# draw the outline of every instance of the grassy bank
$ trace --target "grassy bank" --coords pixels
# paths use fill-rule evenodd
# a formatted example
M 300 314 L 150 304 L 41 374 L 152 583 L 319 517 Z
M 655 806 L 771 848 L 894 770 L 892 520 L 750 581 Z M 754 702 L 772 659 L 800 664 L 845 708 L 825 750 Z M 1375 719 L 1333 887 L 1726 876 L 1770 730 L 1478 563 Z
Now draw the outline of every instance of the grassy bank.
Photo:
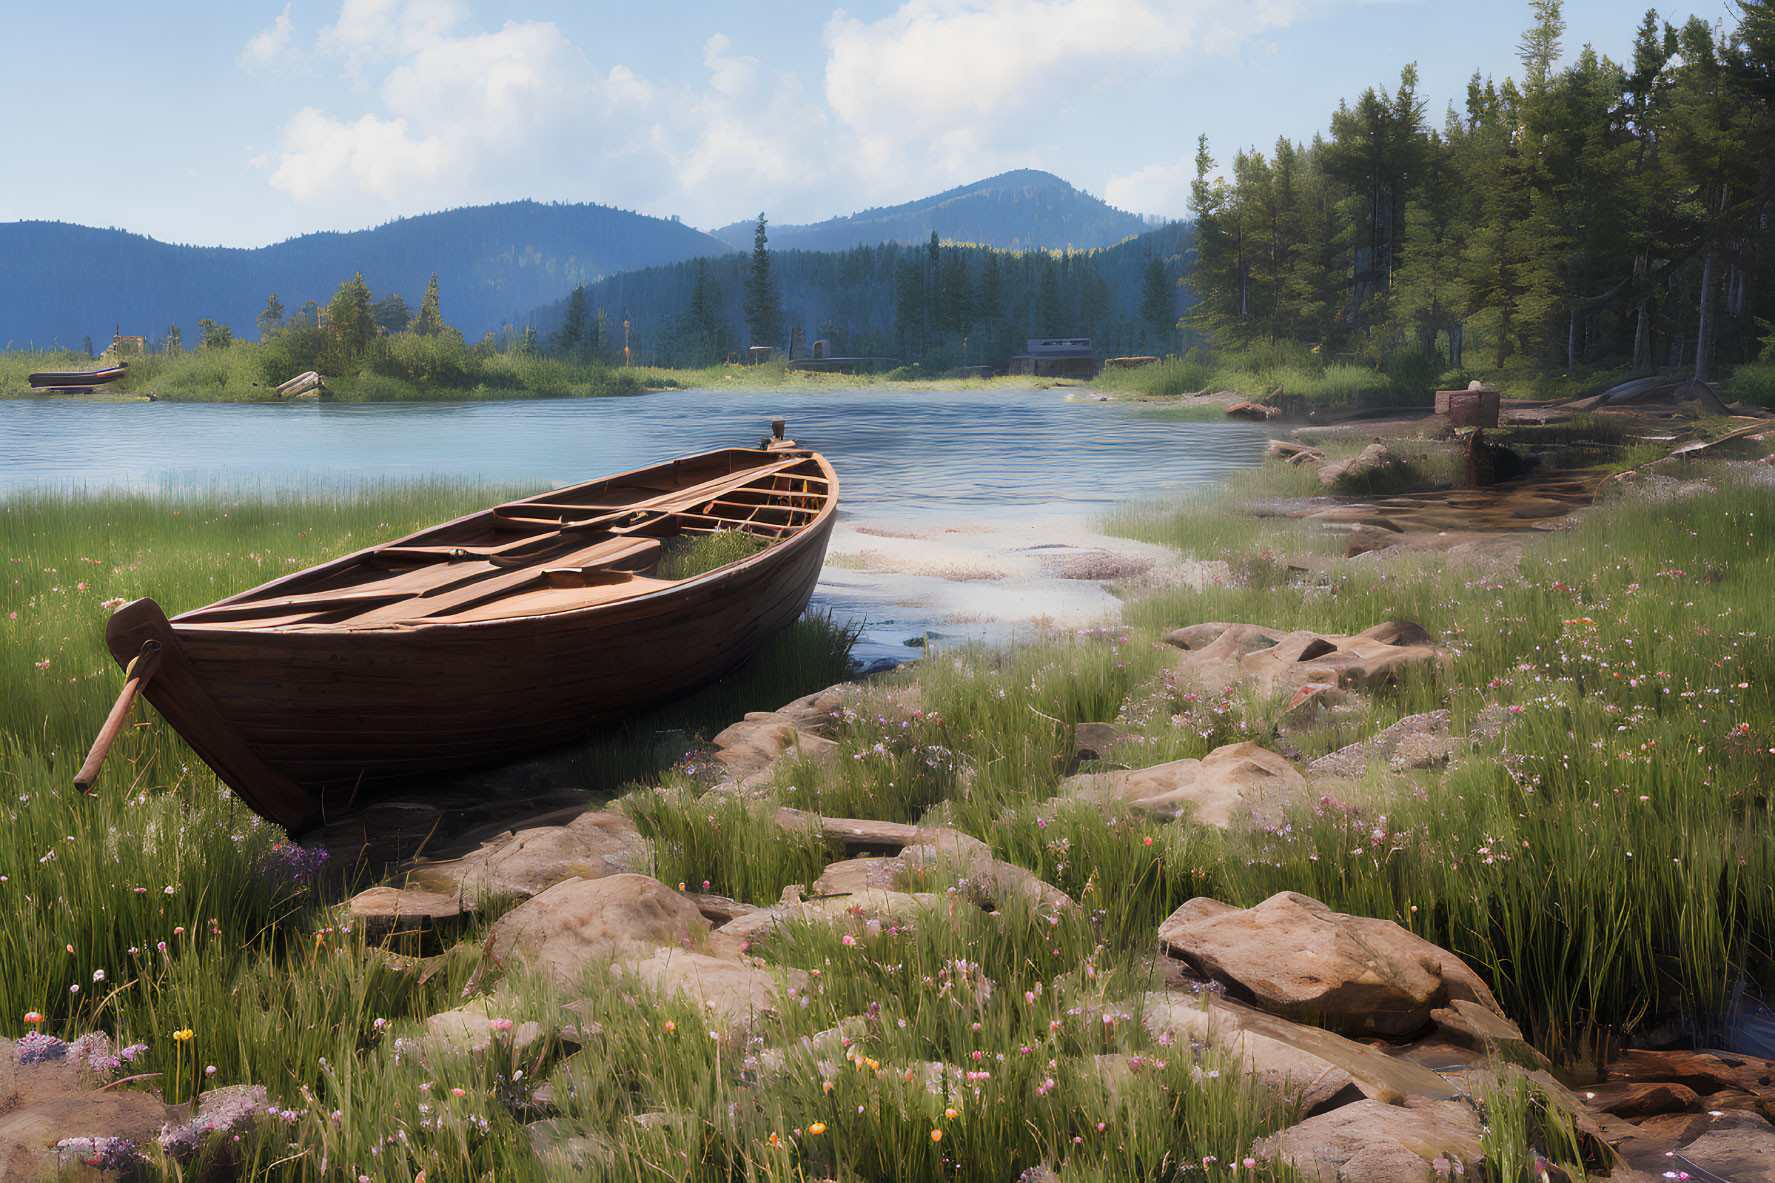
M 18 1036 L 29 1010 L 56 1036 L 109 1031 L 173 1102 L 227 1083 L 263 1083 L 284 1116 L 220 1151 L 247 1177 L 536 1178 L 538 1138 L 601 1176 L 709 1178 L 1009 1178 L 1041 1161 L 1092 1178 L 1283 1178 L 1275 1164 L 1242 1165 L 1252 1139 L 1293 1119 L 1289 1107 L 1207 1051 L 1156 1042 L 1138 1020 L 1157 923 L 1198 894 L 1247 905 L 1285 888 L 1405 925 L 1475 965 L 1537 1046 L 1570 1067 L 1631 1043 L 1717 1043 L 1737 989 L 1775 980 L 1775 867 L 1764 786 L 1775 767 L 1769 603 L 1775 490 L 1764 468 L 1692 465 L 1675 481 L 1627 489 L 1573 530 L 1536 539 L 1516 558 L 1352 560 L 1297 522 L 1253 516 L 1250 501 L 1295 491 L 1300 475 L 1278 463 L 1210 496 L 1119 513 L 1112 528 L 1227 565 L 1206 589 L 1165 591 L 1129 604 L 1126 623 L 1002 649 L 942 651 L 875 689 L 835 728 L 836 759 L 786 763 L 765 799 L 709 796 L 700 761 L 664 768 L 647 752 L 660 728 L 701 733 L 838 679 L 847 638 L 821 621 L 798 625 L 741 676 L 587 744 L 588 790 L 635 787 L 620 803 L 652 841 L 655 876 L 764 905 L 843 855 L 778 825 L 779 804 L 844 816 L 948 824 L 1079 899 L 1071 914 L 1012 903 L 992 917 L 956 899 L 876 932 L 857 923 L 791 929 L 760 950 L 773 965 L 813 973 L 805 1004 L 744 1032 L 592 968 L 567 990 L 496 969 L 480 952 L 494 901 L 452 948 L 422 959 L 372 945 L 316 893 L 315 854 L 243 811 L 150 712 L 118 748 L 93 800 L 66 786 L 119 681 L 99 642 L 107 602 L 152 593 L 173 612 L 513 491 L 440 484 L 274 502 L 248 497 L 16 497 L 0 504 L 0 637 L 5 653 L 0 779 L 11 825 L 0 831 L 0 902 L 18 921 L 0 928 L 0 1034 Z M 1161 763 L 1248 738 L 1316 757 L 1415 712 L 1443 708 L 1478 746 L 1445 770 L 1370 770 L 1265 828 L 1221 830 L 1058 798 L 1078 722 L 1113 721 L 1138 737 L 1136 763 Z M 1210 619 L 1349 633 L 1395 616 L 1423 622 L 1452 656 L 1451 668 L 1379 692 L 1361 714 L 1281 735 L 1275 703 L 1241 695 L 1201 698 L 1171 680 L 1163 630 Z M 584 1055 L 550 1036 L 520 1047 L 498 1035 L 487 1053 L 422 1047 L 423 1018 L 475 997 L 490 1017 L 576 1029 Z M 1533 1098 L 1499 1092 L 1489 1139 L 1502 1161 L 1518 1151 Z M 772 1050 L 842 1025 L 851 1045 L 775 1067 Z M 555 1097 L 544 1128 L 530 1096 L 540 1080 Z

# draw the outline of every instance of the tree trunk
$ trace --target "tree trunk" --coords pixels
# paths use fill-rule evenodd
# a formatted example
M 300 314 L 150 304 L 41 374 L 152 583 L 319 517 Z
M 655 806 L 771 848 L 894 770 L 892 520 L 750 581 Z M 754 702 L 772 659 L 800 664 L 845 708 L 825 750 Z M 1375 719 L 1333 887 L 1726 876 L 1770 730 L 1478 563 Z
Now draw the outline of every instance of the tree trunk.
M 1576 370 L 1576 343 L 1578 318 L 1576 309 L 1572 308 L 1568 312 L 1567 374 L 1569 375 Z
M 1464 323 L 1456 322 L 1449 327 L 1449 349 L 1450 367 L 1457 370 L 1463 367 Z
M 1693 378 L 1706 381 L 1711 376 L 1708 371 L 1714 329 L 1714 278 L 1718 254 L 1710 250 L 1705 258 L 1701 286 L 1697 340 Z

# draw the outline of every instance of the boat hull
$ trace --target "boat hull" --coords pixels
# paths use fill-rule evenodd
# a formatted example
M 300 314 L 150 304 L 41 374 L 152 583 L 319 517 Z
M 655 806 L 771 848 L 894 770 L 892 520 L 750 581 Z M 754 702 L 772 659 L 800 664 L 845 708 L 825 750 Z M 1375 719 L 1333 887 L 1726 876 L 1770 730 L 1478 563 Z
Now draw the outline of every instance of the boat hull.
M 236 630 L 170 620 L 152 600 L 138 600 L 113 614 L 106 641 L 118 663 L 126 665 L 150 639 L 161 641 L 166 658 L 144 695 L 233 790 L 254 810 L 296 832 L 320 822 L 364 785 L 495 762 L 576 738 L 593 727 L 729 674 L 806 609 L 821 570 L 835 515 L 829 508 L 806 528 L 746 561 L 662 591 L 565 613 L 349 632 Z

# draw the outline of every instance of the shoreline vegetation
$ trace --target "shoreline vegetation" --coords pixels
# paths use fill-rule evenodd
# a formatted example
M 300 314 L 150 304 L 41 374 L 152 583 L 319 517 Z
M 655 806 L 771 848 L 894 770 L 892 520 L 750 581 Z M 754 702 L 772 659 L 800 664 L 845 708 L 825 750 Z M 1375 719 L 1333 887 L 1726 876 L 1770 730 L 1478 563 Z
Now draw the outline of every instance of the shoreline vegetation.
M 1009 1177 L 1042 1163 L 1107 1179 L 1147 1178 L 1154 1161 L 1190 1162 L 1204 1179 L 1295 1179 L 1289 1167 L 1252 1147 L 1302 1114 L 1217 1049 L 1159 1040 L 1140 1018 L 1157 976 L 1153 931 L 1181 903 L 1203 895 L 1242 907 L 1294 890 L 1344 912 L 1386 918 L 1464 958 L 1564 1081 L 1594 1081 L 1631 1047 L 1721 1046 L 1756 990 L 1775 981 L 1775 873 L 1763 784 L 1775 771 L 1775 668 L 1768 656 L 1775 489 L 1767 467 L 1732 459 L 1663 466 L 1608 424 L 1585 422 L 1512 432 L 1512 446 L 1637 473 L 1606 483 L 1599 506 L 1552 530 L 1448 551 L 1404 545 L 1346 559 L 1342 535 L 1274 508 L 1321 488 L 1281 459 L 1181 503 L 1124 506 L 1107 527 L 1215 566 L 1211 583 L 1131 592 L 1121 626 L 1054 635 L 1001 650 L 965 645 L 861 686 L 831 721 L 832 758 L 785 757 L 749 793 L 716 792 L 708 743 L 719 726 L 841 680 L 850 633 L 830 621 L 803 621 L 733 679 L 574 748 L 564 781 L 633 819 L 659 882 L 766 907 L 845 857 L 834 843 L 782 826 L 778 808 L 958 830 L 1080 902 L 1072 911 L 1011 899 L 992 915 L 933 897 L 881 927 L 847 919 L 791 923 L 754 951 L 774 973 L 810 974 L 802 1002 L 751 1028 L 609 975 L 595 959 L 563 984 L 493 960 L 486 939 L 515 899 L 484 898 L 458 931 L 384 937 L 354 924 L 339 902 L 362 878 L 242 810 L 151 711 L 142 710 L 89 800 L 66 784 L 119 681 L 100 639 L 108 606 L 148 593 L 174 612 L 513 491 L 439 482 L 274 501 L 249 496 L 22 494 L 0 501 L 0 652 L 6 665 L 0 768 L 11 824 L 0 836 L 0 906 L 25 921 L 0 930 L 0 1036 L 104 1037 L 172 1103 L 257 1085 L 277 1116 L 238 1123 L 239 1142 L 196 1134 L 130 1148 L 154 1176 L 310 1177 L 319 1160 L 370 1178 L 533 1178 L 560 1157 L 624 1178 L 674 1159 L 689 1177 Z M 1221 826 L 1069 796 L 1069 773 L 1161 764 L 1249 740 L 1306 764 L 1436 711 L 1447 711 L 1447 762 L 1363 761 L 1255 822 Z M 1390 619 L 1422 623 L 1448 661 L 1407 673 L 1336 710 L 1302 715 L 1255 686 L 1200 693 L 1167 633 L 1213 620 L 1350 635 Z M 1545 1085 L 1494 1066 L 1498 1081 L 1479 1090 L 1492 1166 L 1546 1159 L 1575 1179 L 1596 1165 Z M 1400 490 L 1435 486 L 1457 445 L 1426 436 L 1391 442 L 1417 458 Z M 1079 724 L 1114 728 L 1115 755 L 1082 751 Z M 439 1042 L 444 1011 L 492 1033 Z M 927 1088 L 921 1064 L 957 1065 L 954 1083 Z
M 1557 379 L 1525 370 L 1466 370 L 1441 374 L 1424 386 L 1403 386 L 1379 369 L 1349 362 L 1322 363 L 1309 349 L 1281 347 L 1261 350 L 1194 350 L 1137 368 L 1105 370 L 1092 380 L 1004 376 L 953 376 L 909 366 L 879 374 L 834 374 L 790 370 L 782 361 L 685 369 L 616 365 L 537 354 L 490 352 L 457 368 L 434 366 L 441 378 L 418 366 L 400 373 L 378 372 L 375 362 L 342 376 L 325 378 L 331 399 L 342 402 L 454 401 L 628 396 L 664 390 L 702 387 L 847 389 L 896 388 L 937 391 L 954 388 L 1078 388 L 1161 405 L 1219 393 L 1260 401 L 1278 389 L 1305 397 L 1315 411 L 1336 413 L 1383 407 L 1428 408 L 1435 389 L 1461 389 L 1474 379 L 1515 399 L 1560 400 L 1581 398 L 1642 375 L 1685 376 L 1677 371 L 1617 369 Z M 170 401 L 265 403 L 304 401 L 280 397 L 275 386 L 302 372 L 284 351 L 256 342 L 235 340 L 221 349 L 133 359 L 125 376 L 92 397 L 100 400 L 149 396 Z M 76 350 L 0 352 L 0 399 L 70 397 L 30 393 L 25 377 L 36 371 L 95 368 L 101 363 Z M 1775 409 L 1775 360 L 1738 365 L 1718 386 L 1725 401 Z

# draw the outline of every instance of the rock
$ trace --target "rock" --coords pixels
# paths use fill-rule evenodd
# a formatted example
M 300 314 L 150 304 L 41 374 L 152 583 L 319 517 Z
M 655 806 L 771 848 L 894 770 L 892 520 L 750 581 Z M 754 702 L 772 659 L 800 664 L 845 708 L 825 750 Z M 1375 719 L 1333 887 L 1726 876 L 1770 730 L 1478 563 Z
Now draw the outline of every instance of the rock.
M 988 911 L 1000 910 L 1014 897 L 1023 897 L 1042 908 L 1054 911 L 1074 908 L 1074 901 L 1064 892 L 1043 881 L 1023 867 L 994 858 L 986 844 L 957 830 L 937 829 L 922 831 L 919 843 L 901 850 L 900 858 L 908 870 L 908 884 L 922 888 L 946 887 L 951 880 L 963 894 Z
M 497 964 L 518 960 L 551 971 L 566 982 L 576 979 L 590 966 L 625 956 L 644 956 L 658 947 L 704 944 L 711 927 L 694 902 L 656 880 L 637 874 L 620 874 L 597 879 L 573 879 L 551 887 L 497 920 L 490 931 L 487 946 Z
M 855 891 L 822 898 L 796 899 L 734 919 L 712 934 L 709 947 L 716 955 L 735 960 L 764 941 L 773 931 L 785 925 L 798 923 L 809 924 L 848 925 L 866 939 L 878 932 L 884 923 L 914 920 L 924 908 L 943 909 L 948 901 L 941 895 L 862 887 Z
M 1695 1091 L 1681 1084 L 1665 1083 L 1601 1083 L 1586 1089 L 1586 1102 L 1592 1108 L 1630 1121 L 1691 1110 L 1696 1107 L 1699 1099 Z
M 1075 757 L 1080 760 L 1108 760 L 1119 745 L 1140 737 L 1126 732 L 1111 723 L 1092 722 L 1076 724 L 1074 743 Z
M 1199 824 L 1228 828 L 1235 817 L 1257 806 L 1278 808 L 1308 789 L 1306 781 L 1285 758 L 1250 741 L 1219 747 L 1201 760 L 1185 759 L 1140 769 L 1081 775 L 1070 778 L 1061 786 L 1085 800 L 1125 806 L 1150 813 L 1190 817 Z
M 927 832 L 914 825 L 865 819 L 827 818 L 784 806 L 778 810 L 778 824 L 786 830 L 818 830 L 829 840 L 839 842 L 849 854 L 859 854 L 867 851 L 895 853 L 921 840 L 921 835 Z
M 1679 1083 L 1704 1096 L 1728 1090 L 1737 1090 L 1765 1096 L 1775 1092 L 1775 1062 L 1721 1052 L 1627 1050 L 1608 1063 L 1607 1082 Z
M 1716 1177 L 1739 1183 L 1775 1183 L 1775 1128 L 1764 1122 L 1760 1127 L 1747 1124 L 1713 1127 L 1682 1148 L 1681 1156 L 1687 1163 L 1709 1172 Z
M 1238 909 L 1203 896 L 1184 903 L 1159 927 L 1159 941 L 1201 973 L 1248 992 L 1260 1008 L 1343 1032 L 1405 1036 L 1426 1027 L 1434 1011 L 1457 997 L 1477 1002 L 1497 1015 L 1503 1013 L 1481 981 L 1457 958 L 1391 922 L 1338 913 L 1305 895 L 1282 891 L 1250 909 Z
M 806 992 L 808 977 L 802 970 L 787 970 L 782 981 L 769 969 L 683 950 L 662 948 L 649 957 L 617 966 L 617 970 L 666 995 L 688 996 L 705 1013 L 724 1022 L 736 1022 L 775 1012 L 786 995 Z
M 819 828 L 827 838 L 841 842 L 848 852 L 895 852 L 908 875 L 902 882 L 920 891 L 961 883 L 969 897 L 990 911 L 1015 894 L 1027 894 L 1043 907 L 1054 909 L 1073 907 L 1071 898 L 1024 868 L 994 858 L 987 844 L 956 830 L 858 819 L 826 818 L 784 807 L 778 811 L 779 824 L 786 829 Z
M 1698 1113 L 1666 1113 L 1644 1119 L 1638 1123 L 1638 1130 L 1647 1136 L 1665 1140 L 1677 1147 L 1684 1146 L 1710 1131 L 1724 1131 L 1743 1130 L 1760 1131 L 1768 1128 L 1769 1123 L 1755 1115 L 1737 1111 L 1707 1111 Z
M 1328 686 L 1348 690 L 1371 690 L 1396 680 L 1404 670 L 1414 666 L 1439 667 L 1448 660 L 1421 627 L 1409 621 L 1388 621 L 1356 635 L 1319 634 L 1303 630 L 1288 633 L 1249 625 L 1213 623 L 1173 631 L 1165 640 L 1186 651 L 1176 664 L 1182 678 L 1213 693 L 1242 682 L 1249 683 L 1260 695 L 1269 696 L 1313 686 Z
M 1173 630 L 1165 635 L 1163 639 L 1166 643 L 1183 650 L 1196 650 L 1206 647 L 1230 629 L 1251 627 L 1231 624 L 1223 622 L 1207 622 Z M 1275 639 L 1266 639 L 1265 644 L 1273 644 Z
M 1374 443 L 1367 446 L 1357 455 L 1348 459 L 1327 463 L 1318 468 L 1318 475 L 1322 484 L 1328 486 L 1362 476 L 1387 466 L 1391 461 L 1390 453 L 1384 444 Z
M 1445 1007 L 1432 1010 L 1431 1017 L 1442 1037 L 1455 1045 L 1483 1054 L 1498 1054 L 1526 1068 L 1545 1068 L 1547 1063 L 1544 1057 L 1528 1043 L 1515 1023 L 1479 1002 L 1459 997 Z
M 408 869 L 400 886 L 373 887 L 350 900 L 350 915 L 372 927 L 373 935 L 403 927 L 420 927 L 454 919 L 472 911 L 481 897 L 515 897 L 526 900 L 569 878 L 592 879 L 631 871 L 645 860 L 646 844 L 627 815 L 612 811 L 577 811 L 562 823 L 532 826 L 516 832 L 501 831 L 464 856 L 440 861 L 421 861 Z
M 1161 1044 L 1168 1037 L 1210 1042 L 1239 1058 L 1248 1073 L 1263 1077 L 1268 1083 L 1293 1097 L 1309 1113 L 1336 1107 L 1364 1097 L 1391 1103 L 1410 1097 L 1445 1099 L 1459 1096 L 1459 1091 L 1429 1069 L 1327 1031 L 1297 1024 L 1247 1006 L 1206 995 L 1193 997 L 1175 992 L 1151 992 L 1142 1001 L 1142 1023 Z
M 1312 762 L 1308 771 L 1322 774 L 1351 777 L 1362 775 L 1372 760 L 1382 760 L 1395 770 L 1425 768 L 1445 763 L 1460 746 L 1450 733 L 1451 713 L 1445 709 L 1405 717 L 1374 735 L 1371 739 L 1348 745 Z
M 21 1063 L 19 1044 L 0 1038 L 0 1180 L 23 1183 L 69 1177 L 86 1168 L 83 1160 L 103 1154 L 107 1144 L 121 1140 L 141 1145 L 154 1138 L 176 1113 L 148 1093 L 119 1090 L 98 1091 L 103 1078 L 91 1065 L 110 1059 L 111 1044 L 103 1035 L 92 1035 L 66 1045 L 54 1040 L 51 1057 Z
M 692 902 L 713 927 L 718 928 L 731 921 L 759 910 L 756 906 L 737 901 L 723 896 L 701 893 L 687 892 L 684 897 Z
M 769 770 L 777 760 L 787 755 L 794 755 L 822 762 L 829 761 L 836 753 L 836 743 L 797 727 L 797 719 L 809 720 L 812 709 L 803 709 L 793 714 L 782 712 L 750 712 L 740 721 L 719 732 L 712 741 L 715 758 L 725 769 L 728 775 L 743 783 L 746 778 Z
M 1447 1176 L 1455 1163 L 1464 1169 L 1476 1167 L 1481 1157 L 1481 1131 L 1477 1114 L 1464 1102 L 1413 1099 L 1403 1108 L 1368 1099 L 1319 1115 L 1257 1141 L 1253 1150 L 1258 1157 L 1280 1159 L 1319 1183 L 1424 1183 L 1436 1170 Z
M 458 1008 L 429 1016 L 425 1021 L 425 1034 L 410 1041 L 418 1055 L 427 1060 L 443 1055 L 454 1054 L 463 1055 L 485 1051 L 497 1041 L 518 1049 L 528 1048 L 543 1036 L 541 1024 L 530 1019 L 516 1024 L 508 1031 L 496 1032 L 491 1025 L 496 1018 L 495 1004 L 484 998 L 478 998 Z
M 392 886 L 382 885 L 358 893 L 348 901 L 347 910 L 353 922 L 363 927 L 367 939 L 375 941 L 394 933 L 420 931 L 444 921 L 460 918 L 474 910 L 473 903 L 464 901 L 459 894 L 400 889 Z
M 869 891 L 896 891 L 901 889 L 905 881 L 906 865 L 897 858 L 874 856 L 846 860 L 829 864 L 811 886 L 813 896 L 830 895 L 845 895 Z
M 786 717 L 798 731 L 824 737 L 847 711 L 855 712 L 860 706 L 865 688 L 857 683 L 839 683 L 793 701 L 780 708 L 776 713 Z

